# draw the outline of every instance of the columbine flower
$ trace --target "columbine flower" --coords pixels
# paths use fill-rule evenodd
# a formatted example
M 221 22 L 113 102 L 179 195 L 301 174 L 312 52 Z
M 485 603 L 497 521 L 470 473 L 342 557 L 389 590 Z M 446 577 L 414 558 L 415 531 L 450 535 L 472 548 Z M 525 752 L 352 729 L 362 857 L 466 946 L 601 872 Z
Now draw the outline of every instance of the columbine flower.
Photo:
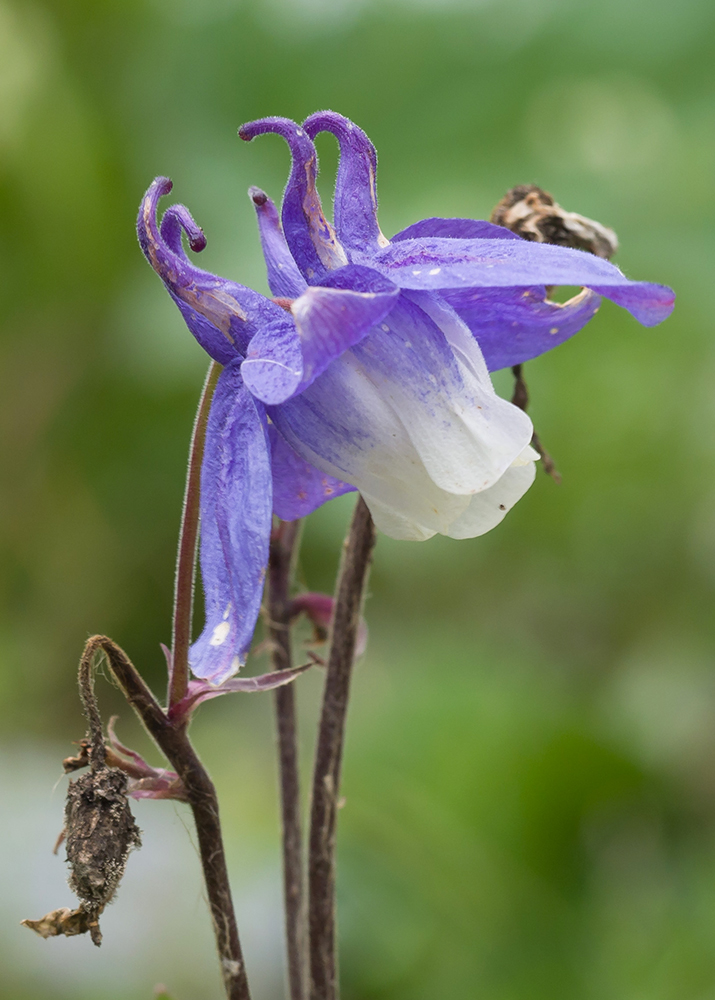
M 300 126 L 285 118 L 268 118 L 243 126 L 239 133 L 246 140 L 270 131 L 288 142 L 293 162 L 279 217 L 273 202 L 259 189 L 251 188 L 273 299 L 194 267 L 182 247 L 182 230 L 194 252 L 206 246 L 204 236 L 184 206 L 171 206 L 157 226 L 157 201 L 172 188 L 167 178 L 155 179 L 142 204 L 138 222 L 140 244 L 202 347 L 222 366 L 208 425 L 201 488 L 201 561 L 207 613 L 206 627 L 190 653 L 194 674 L 219 683 L 243 663 L 259 611 L 272 513 L 289 520 L 305 515 L 329 499 L 356 487 L 363 495 L 379 528 L 395 538 L 425 539 L 437 533 L 465 539 L 492 529 L 529 487 L 534 477 L 531 422 L 522 411 L 494 394 L 488 371 L 531 359 L 573 335 L 595 313 L 601 294 L 626 307 L 642 324 L 653 325 L 670 314 L 674 294 L 662 286 L 629 281 L 614 265 L 580 251 L 527 241 L 496 225 L 465 219 L 426 219 L 387 239 L 377 223 L 376 154 L 367 136 L 346 118 L 321 111 Z M 325 218 L 316 189 L 317 159 L 313 139 L 320 130 L 334 133 L 341 148 L 335 196 L 335 228 Z M 584 291 L 563 306 L 547 301 L 545 285 L 584 285 Z

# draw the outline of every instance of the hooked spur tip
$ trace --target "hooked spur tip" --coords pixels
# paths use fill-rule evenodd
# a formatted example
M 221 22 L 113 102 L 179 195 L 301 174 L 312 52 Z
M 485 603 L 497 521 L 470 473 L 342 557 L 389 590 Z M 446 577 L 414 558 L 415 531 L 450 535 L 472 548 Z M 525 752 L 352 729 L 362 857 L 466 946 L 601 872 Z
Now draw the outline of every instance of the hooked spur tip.
M 255 206 L 264 206 L 268 200 L 267 194 L 261 189 L 255 186 L 250 186 L 248 193 Z
M 238 137 L 244 141 L 250 142 L 254 137 L 248 129 L 247 125 L 242 125 L 238 130 Z
M 171 179 L 163 176 L 155 177 L 155 179 L 152 185 L 160 197 L 170 193 L 173 187 L 173 183 Z
M 200 252 L 204 250 L 207 244 L 207 240 L 202 230 L 195 234 L 190 235 L 188 240 L 190 248 L 193 252 Z

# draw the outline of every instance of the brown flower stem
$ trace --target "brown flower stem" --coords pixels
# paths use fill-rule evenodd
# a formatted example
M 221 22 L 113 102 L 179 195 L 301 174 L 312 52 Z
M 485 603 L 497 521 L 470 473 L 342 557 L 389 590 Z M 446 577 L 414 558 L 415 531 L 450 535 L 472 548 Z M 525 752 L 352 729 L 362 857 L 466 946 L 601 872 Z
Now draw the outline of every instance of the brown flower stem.
M 296 707 L 293 685 L 286 685 L 274 691 L 279 761 L 281 809 L 285 916 L 289 995 L 292 1000 L 307 1000 L 308 972 L 306 951 L 307 937 L 300 804 Z M 292 664 L 289 607 L 292 568 L 300 532 L 300 522 L 279 521 L 272 534 L 269 552 L 268 583 L 268 615 L 273 667 L 276 671 L 290 668 Z
M 201 860 L 227 1000 L 250 1000 L 250 993 L 241 950 L 231 896 L 219 817 L 218 802 L 214 786 L 190 742 L 184 727 L 173 725 L 136 669 L 123 651 L 109 638 L 95 635 L 86 643 L 80 666 L 81 676 L 88 671 L 97 652 L 103 651 L 113 675 L 123 693 L 151 736 L 175 769 L 183 783 L 196 826 Z
M 310 1000 L 337 1000 L 339 990 L 336 945 L 335 859 L 337 808 L 343 745 L 351 676 L 359 620 L 375 537 L 375 530 L 370 513 L 363 499 L 359 496 L 344 547 L 342 563 L 338 579 L 330 648 L 315 762 L 311 814 L 308 871 L 309 889 L 309 938 L 311 989 Z
M 511 368 L 515 379 L 514 389 L 511 402 L 525 412 L 528 410 L 529 398 L 528 390 L 523 372 L 523 364 L 519 363 Z M 533 430 L 531 445 L 538 453 L 542 461 L 544 471 L 558 484 L 562 483 L 562 478 L 556 467 L 552 457 L 542 444 L 537 432 Z
M 176 567 L 171 651 L 172 655 L 168 696 L 169 707 L 180 701 L 186 694 L 189 676 L 188 653 L 191 640 L 191 631 L 200 507 L 200 479 L 206 431 L 210 406 L 217 380 L 222 369 L 218 363 L 212 362 L 208 370 L 194 423 L 190 447 Z

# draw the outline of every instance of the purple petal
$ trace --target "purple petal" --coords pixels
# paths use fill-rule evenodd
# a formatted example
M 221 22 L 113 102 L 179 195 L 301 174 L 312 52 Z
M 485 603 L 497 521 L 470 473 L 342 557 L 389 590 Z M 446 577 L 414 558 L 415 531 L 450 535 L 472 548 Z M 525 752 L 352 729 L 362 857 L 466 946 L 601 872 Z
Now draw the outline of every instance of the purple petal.
M 399 289 L 376 271 L 358 265 L 348 265 L 331 275 L 323 286 L 312 286 L 292 303 L 291 310 L 295 323 L 293 330 L 285 321 L 271 325 L 253 338 L 242 368 L 243 377 L 251 392 L 265 403 L 275 405 L 304 390 L 342 353 L 359 342 L 373 326 L 387 316 L 399 296 Z
M 274 296 L 293 298 L 299 296 L 308 286 L 292 256 L 282 230 L 277 210 L 272 200 L 258 187 L 250 187 L 249 194 L 256 211 L 262 247 L 268 274 L 268 284 Z
M 279 403 L 295 394 L 299 389 L 303 378 L 304 368 L 301 342 L 293 321 L 284 314 L 284 318 L 266 326 L 253 338 L 241 367 L 241 374 L 247 387 L 253 395 L 265 403 Z
M 470 329 L 480 346 L 489 370 L 493 371 L 527 361 L 555 347 L 580 330 L 592 317 L 599 308 L 600 298 L 595 292 L 585 289 L 566 303 L 561 304 L 547 301 L 545 287 L 528 289 L 516 288 L 495 288 L 445 289 L 440 294 L 455 310 Z
M 430 237 L 473 239 L 508 239 L 513 240 L 522 238 L 508 229 L 485 221 L 460 218 L 448 218 L 432 217 L 417 222 L 407 227 L 392 237 L 392 242 L 398 242 L 408 239 Z
M 385 322 L 373 327 L 367 337 L 337 360 L 303 393 L 269 410 L 269 416 L 288 443 L 306 461 L 334 477 L 356 485 L 371 506 L 381 505 L 380 527 L 396 537 L 426 538 L 438 531 L 446 534 L 469 505 L 471 495 L 491 488 L 519 458 L 533 435 L 527 415 L 494 394 L 480 350 L 466 327 L 440 296 L 425 296 L 424 310 L 402 296 Z M 502 499 L 493 504 L 494 524 L 503 516 L 508 504 Z M 387 511 L 394 513 L 393 528 L 387 525 Z
M 203 632 L 190 651 L 191 668 L 197 677 L 220 683 L 240 668 L 250 645 L 259 611 L 267 562 L 272 513 L 272 485 L 265 414 L 243 384 L 238 364 L 234 362 L 221 373 L 214 395 L 208 422 L 201 482 L 201 570 L 206 604 L 206 622 Z
M 195 267 L 184 253 L 181 240 L 182 229 L 187 234 L 192 250 L 202 250 L 206 240 L 185 206 L 175 205 L 168 209 L 162 221 L 161 230 L 157 227 L 156 216 L 159 198 L 172 190 L 171 180 L 159 176 L 148 190 L 141 205 L 137 225 L 140 245 L 149 262 L 162 279 L 169 293 L 179 308 L 189 328 L 199 343 L 213 359 L 224 365 L 243 355 L 250 339 L 263 324 L 282 312 L 279 306 L 252 290 Z
M 665 286 L 629 281 L 615 265 L 593 255 L 579 250 L 523 240 L 491 239 L 478 240 L 433 238 L 399 241 L 373 255 L 370 264 L 404 288 L 437 290 L 451 288 L 488 287 L 519 287 L 541 285 L 572 285 L 585 286 L 625 306 L 643 325 L 652 325 L 665 319 L 673 309 L 674 293 Z
M 347 259 L 332 227 L 325 217 L 316 187 L 317 156 L 314 144 L 303 129 L 290 119 L 279 117 L 269 117 L 242 125 L 238 135 L 247 142 L 260 134 L 273 133 L 281 135 L 288 144 L 292 158 L 292 168 L 284 194 L 282 206 L 282 220 L 286 241 L 295 260 L 304 276 L 310 281 L 314 281 L 328 271 L 344 265 Z
M 335 226 L 339 240 L 348 249 L 357 249 L 368 252 L 387 246 L 389 242 L 381 232 L 377 219 L 377 199 L 376 186 L 377 158 L 374 146 L 364 132 L 350 120 L 331 111 L 324 111 L 311 115 L 302 125 L 312 140 L 318 133 L 325 131 L 332 133 L 338 140 L 340 151 L 340 159 L 335 188 L 334 211 Z
M 326 502 L 348 492 L 354 491 L 354 487 L 319 470 L 297 454 L 279 433 L 273 425 L 269 425 L 269 433 L 271 444 L 271 458 L 273 478 L 273 511 L 281 520 L 292 521 L 306 516 Z

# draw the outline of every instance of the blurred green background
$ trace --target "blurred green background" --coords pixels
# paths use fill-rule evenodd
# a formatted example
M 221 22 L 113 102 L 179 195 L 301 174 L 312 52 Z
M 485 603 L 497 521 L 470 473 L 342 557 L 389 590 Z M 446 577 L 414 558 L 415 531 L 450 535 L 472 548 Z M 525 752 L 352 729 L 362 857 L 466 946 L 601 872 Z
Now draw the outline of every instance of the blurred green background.
M 103 923 L 106 941 L 99 952 L 85 939 L 40 941 L 17 923 L 71 902 L 63 862 L 49 853 L 62 821 L 61 760 L 84 731 L 75 691 L 75 665 L 88 633 L 112 634 L 160 691 L 187 438 L 207 361 L 137 248 L 133 226 L 139 200 L 155 174 L 167 174 L 209 237 L 201 265 L 265 291 L 264 271 L 247 187 L 256 183 L 278 199 L 287 173 L 288 153 L 277 136 L 242 145 L 236 126 L 267 113 L 301 118 L 326 106 L 350 116 L 370 134 L 380 154 L 381 223 L 386 235 L 428 214 L 484 217 L 513 184 L 537 182 L 565 206 L 616 228 L 623 246 L 616 260 L 630 277 L 670 283 L 679 295 L 673 318 L 649 331 L 607 302 L 587 331 L 527 367 L 534 422 L 564 477 L 560 487 L 542 475 L 500 528 L 480 539 L 416 544 L 379 539 L 367 611 L 372 641 L 354 680 L 340 829 L 340 914 L 344 1000 L 715 1000 L 715 674 L 713 670 L 715 516 L 712 294 L 715 253 L 715 7 L 706 0 L 0 0 L 0 266 L 3 312 L 0 370 L 1 517 L 0 688 L 2 810 L 0 996 L 13 1000 L 139 1000 L 163 980 L 175 1000 L 217 1000 L 221 994 L 188 814 L 171 803 L 138 803 L 144 843 Z M 193 732 L 222 796 L 233 882 L 255 1000 L 281 998 L 283 970 L 271 697 L 251 695 L 202 707 Z M 300 579 L 312 589 L 329 589 L 352 501 L 348 496 L 313 515 L 305 533 Z M 322 679 L 317 674 L 298 681 L 307 768 Z M 102 684 L 103 710 L 120 712 L 119 735 L 160 763 L 114 690 Z M 323 196 L 328 203 L 337 151 L 322 135 Z

